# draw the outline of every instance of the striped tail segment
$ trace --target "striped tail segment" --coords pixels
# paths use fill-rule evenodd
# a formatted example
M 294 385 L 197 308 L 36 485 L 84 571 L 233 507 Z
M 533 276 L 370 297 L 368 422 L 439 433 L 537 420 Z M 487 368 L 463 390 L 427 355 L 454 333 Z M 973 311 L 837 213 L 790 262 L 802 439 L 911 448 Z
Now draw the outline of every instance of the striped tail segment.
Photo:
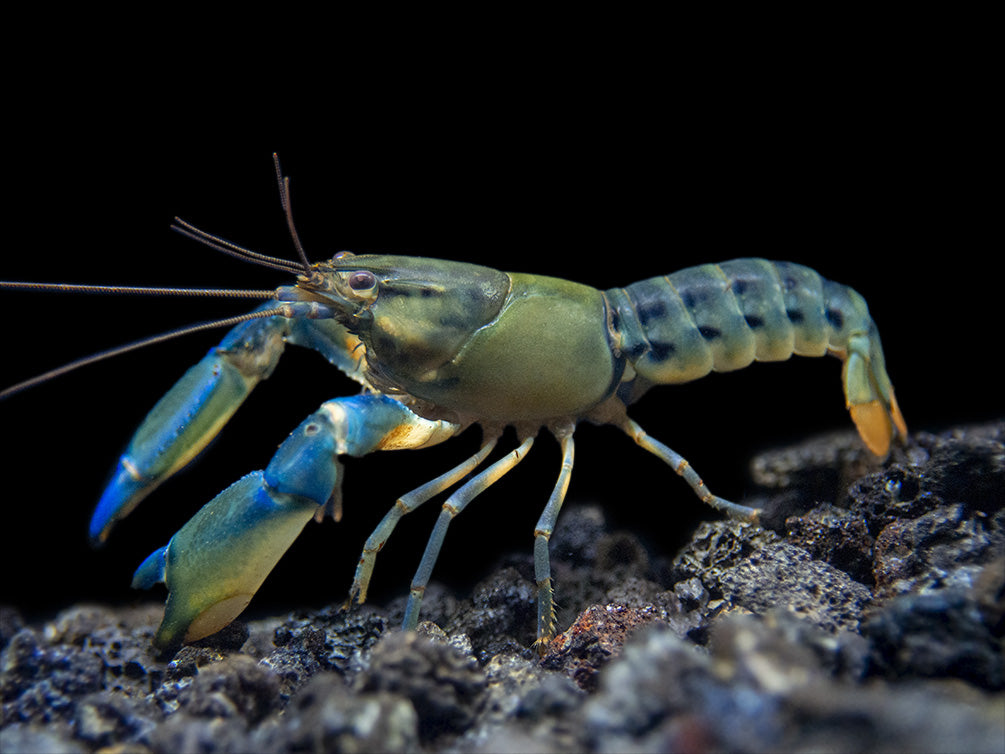
M 697 379 L 713 371 L 726 372 L 746 367 L 754 361 L 782 361 L 794 354 L 810 356 L 835 355 L 844 360 L 843 381 L 847 406 L 866 445 L 876 455 L 885 455 L 894 436 L 906 437 L 907 430 L 885 369 L 881 343 L 864 299 L 851 288 L 826 280 L 807 266 L 752 258 L 698 266 L 605 291 L 620 349 L 628 357 L 637 375 L 632 401 L 649 385 L 682 383 Z

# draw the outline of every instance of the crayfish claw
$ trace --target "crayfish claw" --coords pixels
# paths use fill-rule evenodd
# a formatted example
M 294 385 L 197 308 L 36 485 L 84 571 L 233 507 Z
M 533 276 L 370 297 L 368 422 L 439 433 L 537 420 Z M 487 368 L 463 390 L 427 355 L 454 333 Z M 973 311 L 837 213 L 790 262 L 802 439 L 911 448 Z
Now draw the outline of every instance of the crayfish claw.
M 244 609 L 269 573 L 316 511 L 317 505 L 313 501 L 272 491 L 264 482 L 263 472 L 256 471 L 240 479 L 207 504 L 173 536 L 168 545 L 156 551 L 144 561 L 134 576 L 134 585 L 146 588 L 162 580 L 169 589 L 164 618 L 153 642 L 161 648 L 182 642 L 191 642 L 216 632 L 228 624 Z

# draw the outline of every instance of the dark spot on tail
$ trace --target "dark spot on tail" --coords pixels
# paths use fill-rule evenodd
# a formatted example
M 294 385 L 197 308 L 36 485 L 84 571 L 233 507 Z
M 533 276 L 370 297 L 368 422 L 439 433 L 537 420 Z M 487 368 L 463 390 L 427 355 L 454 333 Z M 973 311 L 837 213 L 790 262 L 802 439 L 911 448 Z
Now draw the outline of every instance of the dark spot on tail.
M 637 342 L 628 349 L 627 354 L 629 358 L 634 361 L 649 349 L 646 344 L 642 342 Z
M 651 348 L 651 353 L 653 358 L 658 361 L 665 361 L 673 355 L 676 350 L 674 345 L 669 343 L 665 343 L 657 341 L 650 342 Z
M 841 330 L 843 326 L 843 316 L 841 312 L 835 309 L 828 309 L 826 312 L 826 318 L 830 325 L 836 330 Z
M 664 302 L 657 300 L 643 303 L 637 306 L 637 313 L 640 324 L 644 327 L 653 319 L 663 317 L 666 313 L 666 307 Z
M 756 329 L 764 326 L 764 321 L 762 317 L 754 315 L 746 315 L 744 318 L 747 325 L 752 329 Z
M 804 316 L 802 312 L 796 309 L 786 309 L 786 315 L 790 321 L 795 324 L 803 323 L 804 319 Z
M 717 328 L 708 326 L 699 326 L 698 330 L 702 337 L 707 340 L 711 340 L 721 336 L 721 330 Z

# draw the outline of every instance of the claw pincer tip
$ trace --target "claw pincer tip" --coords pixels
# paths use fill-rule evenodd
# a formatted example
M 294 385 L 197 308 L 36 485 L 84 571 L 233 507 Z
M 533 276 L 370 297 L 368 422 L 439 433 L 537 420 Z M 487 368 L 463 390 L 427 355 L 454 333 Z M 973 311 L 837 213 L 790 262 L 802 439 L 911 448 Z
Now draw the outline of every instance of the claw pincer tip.
M 92 546 L 98 547 L 104 544 L 113 525 L 119 520 L 126 517 L 153 488 L 157 483 L 138 474 L 126 456 L 122 456 L 96 507 L 89 526 L 89 536 Z
M 193 641 L 215 632 L 231 621 L 242 611 L 276 563 L 317 510 L 317 504 L 302 498 L 275 492 L 265 482 L 263 472 L 256 471 L 240 479 L 207 504 L 163 547 L 151 554 L 135 572 L 133 586 L 148 587 L 163 580 L 169 591 L 164 619 L 153 642 L 162 648 L 184 641 Z

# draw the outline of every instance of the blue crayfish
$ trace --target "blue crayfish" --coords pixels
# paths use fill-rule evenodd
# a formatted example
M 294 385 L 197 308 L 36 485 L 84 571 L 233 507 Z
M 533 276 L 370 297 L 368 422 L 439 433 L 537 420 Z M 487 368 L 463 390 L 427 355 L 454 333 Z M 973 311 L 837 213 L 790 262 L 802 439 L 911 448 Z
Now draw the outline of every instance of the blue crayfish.
M 89 533 L 94 543 L 104 542 L 114 524 L 207 445 L 258 383 L 269 376 L 288 343 L 314 349 L 363 386 L 360 394 L 329 400 L 294 429 L 264 470 L 251 472 L 220 493 L 138 567 L 132 584 L 137 588 L 165 582 L 170 593 L 155 643 L 162 648 L 201 638 L 223 628 L 239 614 L 309 520 L 341 513 L 342 456 L 438 444 L 476 423 L 483 429 L 482 447 L 469 458 L 397 500 L 364 544 L 349 595 L 352 602 L 363 603 L 378 553 L 403 515 L 451 487 L 413 580 L 403 627 L 417 626 L 423 594 L 452 519 L 476 497 L 520 462 L 543 427 L 555 435 L 562 449 L 561 470 L 535 529 L 534 561 L 538 595 L 537 638 L 542 647 L 556 630 L 548 547 L 573 469 L 575 427 L 582 421 L 614 425 L 673 468 L 704 502 L 732 517 L 755 521 L 759 511 L 714 496 L 683 457 L 652 437 L 627 415 L 627 408 L 653 385 L 689 382 L 707 374 L 800 355 L 840 357 L 846 404 L 867 448 L 880 457 L 908 433 L 885 368 L 878 332 L 861 295 L 798 264 L 747 258 L 699 266 L 604 291 L 558 278 L 503 272 L 474 264 L 404 256 L 340 253 L 325 262 L 309 263 L 293 229 L 286 179 L 280 176 L 280 192 L 300 262 L 263 256 L 179 222 L 176 229 L 210 245 L 297 276 L 295 285 L 243 294 L 268 300 L 252 313 L 214 324 L 233 324 L 231 331 L 156 404 L 130 442 L 95 510 Z M 519 445 L 479 472 L 507 426 L 516 427 Z M 72 288 L 45 284 L 2 283 L 3 287 Z M 4 390 L 6 396 L 38 380 Z

